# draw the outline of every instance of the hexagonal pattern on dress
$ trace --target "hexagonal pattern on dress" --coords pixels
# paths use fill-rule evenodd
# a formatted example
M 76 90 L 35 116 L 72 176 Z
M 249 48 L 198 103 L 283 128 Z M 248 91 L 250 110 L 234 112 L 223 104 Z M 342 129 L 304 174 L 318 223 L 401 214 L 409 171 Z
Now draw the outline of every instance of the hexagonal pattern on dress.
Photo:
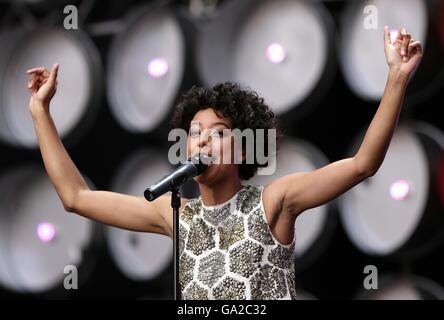
M 183 300 L 208 300 L 208 294 L 209 294 L 208 290 L 202 287 L 195 281 L 191 283 L 189 287 L 183 292 L 182 297 Z
M 274 265 L 282 269 L 290 269 L 294 263 L 294 247 L 293 245 L 288 248 L 286 248 L 280 245 L 277 246 L 277 247 L 271 250 L 268 256 L 268 261 L 272 263 Z
M 182 290 L 186 287 L 189 282 L 193 279 L 194 271 L 194 267 L 196 263 L 195 259 L 190 256 L 186 253 L 183 253 L 179 260 L 179 280 Z
M 220 282 L 212 291 L 214 299 L 219 300 L 246 300 L 246 286 L 244 282 L 236 280 L 228 276 Z
M 274 244 L 269 228 L 261 213 L 261 209 L 256 209 L 253 213 L 248 216 L 248 233 L 250 237 L 256 240 L 261 243 L 268 245 Z
M 261 190 L 258 188 L 253 187 L 249 185 L 248 184 L 245 188 L 240 191 L 239 192 L 236 199 L 236 209 L 241 212 L 244 213 L 249 213 L 255 207 L 260 203 L 261 194 Z
M 216 251 L 205 257 L 201 259 L 199 264 L 198 273 L 198 279 L 207 286 L 212 287 L 225 273 L 225 256 L 221 251 Z
M 265 265 L 258 270 L 251 278 L 250 285 L 251 295 L 251 299 L 256 300 L 271 300 L 284 298 L 287 294 L 286 278 L 284 271 L 274 267 L 270 265 Z
M 180 216 L 181 219 L 188 224 L 192 222 L 194 214 L 195 215 L 199 215 L 201 210 L 202 206 L 201 202 L 196 199 L 190 199 L 184 207 Z
M 203 215 L 204 219 L 210 223 L 215 226 L 217 226 L 225 219 L 230 215 L 231 211 L 231 202 L 228 203 L 219 208 L 213 208 L 209 209 L 203 208 Z
M 190 228 L 186 245 L 186 249 L 194 253 L 192 254 L 198 255 L 202 254 L 204 251 L 209 250 L 215 247 L 215 228 L 210 226 L 201 218 L 197 217 L 193 221 L 190 226 Z
M 262 246 L 250 240 L 246 240 L 246 241 L 230 250 L 229 252 L 230 264 L 230 271 L 238 274 L 243 276 L 247 278 L 251 276 L 257 268 L 256 264 L 262 260 L 262 256 L 264 250 Z
M 236 215 L 232 215 L 227 219 L 220 225 L 218 229 L 219 233 L 219 248 L 223 250 L 228 250 L 229 246 L 230 246 L 243 239 L 244 237 L 244 225 L 243 218 Z

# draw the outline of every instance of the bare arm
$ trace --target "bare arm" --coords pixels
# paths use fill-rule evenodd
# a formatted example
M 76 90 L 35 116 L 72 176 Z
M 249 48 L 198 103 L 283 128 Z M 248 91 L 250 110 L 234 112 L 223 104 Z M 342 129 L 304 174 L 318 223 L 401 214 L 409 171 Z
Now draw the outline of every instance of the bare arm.
M 353 157 L 337 161 L 314 171 L 297 173 L 286 176 L 274 181 L 267 186 L 265 191 L 281 199 L 282 206 L 281 211 L 289 213 L 294 216 L 310 208 L 316 207 L 326 203 L 337 197 L 357 184 L 376 173 L 383 161 L 398 121 L 406 88 L 411 74 L 419 63 L 422 56 L 421 44 L 411 39 L 411 37 L 403 28 L 395 42 L 391 43 L 388 27 L 384 31 L 385 51 L 389 69 L 388 77 L 383 97 L 376 113 L 367 131 L 363 141 L 358 151 Z
M 171 234 L 169 219 L 164 217 L 170 205 L 170 196 L 161 197 L 152 202 L 148 202 L 144 198 L 107 191 L 94 191 L 90 189 L 64 147 L 49 111 L 49 104 L 56 91 L 58 66 L 54 65 L 49 73 L 45 68 L 36 68 L 27 71 L 32 77 L 28 85 L 31 95 L 29 106 L 45 168 L 54 187 L 67 211 L 76 213 L 103 223 L 122 228 L 132 230 L 158 233 L 167 235 Z

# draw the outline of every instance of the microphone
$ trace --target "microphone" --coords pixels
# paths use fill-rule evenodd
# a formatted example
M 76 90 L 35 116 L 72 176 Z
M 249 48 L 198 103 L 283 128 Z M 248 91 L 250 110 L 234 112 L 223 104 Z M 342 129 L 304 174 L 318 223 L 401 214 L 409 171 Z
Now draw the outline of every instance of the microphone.
M 207 169 L 209 161 L 211 157 L 202 154 L 193 156 L 182 164 L 175 170 L 171 173 L 165 176 L 144 191 L 144 196 L 148 201 L 152 201 L 165 193 L 172 190 L 173 188 L 177 188 L 190 179 L 201 174 Z

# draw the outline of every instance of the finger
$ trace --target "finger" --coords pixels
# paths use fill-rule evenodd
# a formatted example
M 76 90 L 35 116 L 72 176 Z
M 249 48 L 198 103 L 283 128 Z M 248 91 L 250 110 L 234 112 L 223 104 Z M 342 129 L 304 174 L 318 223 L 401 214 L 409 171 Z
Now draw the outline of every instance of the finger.
M 402 29 L 398 31 L 395 41 L 401 41 L 402 43 L 403 39 L 403 34 L 406 33 L 406 32 L 405 28 L 400 28 Z
M 49 72 L 48 74 L 40 75 L 37 76 L 38 80 L 41 82 L 45 81 L 46 82 L 49 78 Z
M 28 88 L 33 88 L 38 80 L 37 76 L 34 73 L 28 83 Z
M 398 49 L 400 50 L 402 46 L 402 41 L 400 40 L 395 40 L 397 41 L 393 42 L 393 46 L 394 46 Z
M 49 82 L 53 84 L 55 84 L 57 78 L 59 65 L 58 63 L 57 63 L 52 66 L 51 71 L 49 77 Z
M 389 28 L 386 24 L 384 27 L 384 40 L 386 45 L 390 45 L 391 43 L 390 33 Z
M 403 38 L 403 42 L 401 50 L 401 55 L 404 56 L 404 60 L 405 62 L 408 55 L 408 46 L 410 42 L 411 36 L 408 32 Z
M 409 58 L 411 57 L 412 51 L 415 48 L 410 45 L 416 41 L 414 39 L 410 39 L 407 49 L 407 53 L 406 57 Z
M 29 69 L 25 72 L 29 74 L 34 73 L 40 73 L 44 71 L 46 69 L 43 67 L 38 67 L 30 69 Z
M 421 41 L 415 41 L 409 45 L 409 51 L 413 56 L 416 53 L 423 54 L 422 45 L 420 42 Z
M 41 71 L 37 71 L 30 74 L 33 75 L 37 76 L 40 79 L 44 79 L 49 77 L 50 74 L 47 69 L 45 69 Z

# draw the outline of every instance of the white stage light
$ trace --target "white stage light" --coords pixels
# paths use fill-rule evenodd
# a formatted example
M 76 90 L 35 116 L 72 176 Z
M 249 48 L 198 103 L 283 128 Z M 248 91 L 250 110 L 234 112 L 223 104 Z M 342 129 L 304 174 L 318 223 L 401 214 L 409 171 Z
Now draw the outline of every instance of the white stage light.
M 37 138 L 28 106 L 30 95 L 27 89 L 28 76 L 25 71 L 34 67 L 44 66 L 49 69 L 56 62 L 60 64 L 57 93 L 51 102 L 50 111 L 60 135 L 68 145 L 79 140 L 84 132 L 89 128 L 100 105 L 101 81 L 102 73 L 99 55 L 88 36 L 79 30 L 72 31 L 56 28 L 38 28 L 32 31 L 20 29 L 1 33 L 0 40 L 2 47 L 0 54 L 0 111 L 2 115 L 0 119 L 0 139 L 9 144 L 21 147 L 34 148 L 38 147 Z
M 173 244 L 170 238 L 163 235 L 130 231 L 107 226 L 106 231 L 106 237 L 112 258 L 121 272 L 129 278 L 135 281 L 141 281 L 152 280 L 162 274 L 172 261 L 173 253 Z M 169 160 L 159 155 L 168 153 L 153 149 L 139 151 L 129 156 L 120 167 L 113 181 L 112 188 L 114 191 L 143 197 L 143 192 L 146 188 L 171 171 L 172 167 L 168 163 Z M 150 211 L 145 214 L 149 215 Z
M 113 116 L 120 125 L 128 131 L 134 133 L 142 133 L 151 132 L 158 128 L 166 119 L 181 89 L 188 66 L 186 62 L 187 38 L 189 34 L 185 32 L 189 26 L 185 16 L 166 8 L 135 9 L 124 20 L 125 26 L 122 32 L 116 36 L 111 45 L 107 68 L 107 94 Z
M 325 205 L 310 209 L 303 213 L 296 219 L 295 228 L 296 243 L 295 250 L 297 271 L 299 272 L 315 260 L 325 247 L 329 240 L 334 229 L 334 222 L 328 212 L 330 206 L 326 203 Z M 272 160 L 268 166 L 275 166 L 276 170 L 273 175 L 257 175 L 249 180 L 245 181 L 246 184 L 254 184 L 265 185 L 274 180 L 283 176 L 294 173 L 299 172 L 311 171 L 327 164 L 328 160 L 316 147 L 304 141 L 288 139 L 282 142 L 277 154 L 276 161 Z
M 39 167 L 30 165 L 14 168 L 3 174 L 0 178 L 0 285 L 10 290 L 25 293 L 44 293 L 63 285 L 63 280 L 67 275 L 64 270 L 66 266 L 75 266 L 82 275 L 82 279 L 86 279 L 90 273 L 91 266 L 95 263 L 95 257 L 89 250 L 98 245 L 94 241 L 96 235 L 97 227 L 93 221 L 65 211 L 56 191 L 45 171 Z
M 304 113 L 314 107 L 331 82 L 335 65 L 333 39 L 333 22 L 328 12 L 321 4 L 310 1 L 274 0 L 242 0 L 224 1 L 213 20 L 203 25 L 196 60 L 199 74 L 204 84 L 208 86 L 227 81 L 235 81 L 258 92 L 277 114 L 283 114 L 291 110 L 295 112 L 295 117 Z
M 341 23 L 340 41 L 338 46 L 342 71 L 349 86 L 357 96 L 367 100 L 378 100 L 382 97 L 387 80 L 388 68 L 384 53 L 383 30 L 385 24 L 391 28 L 391 36 L 392 42 L 397 34 L 399 28 L 404 27 L 410 33 L 426 47 L 426 37 L 428 20 L 427 5 L 423 0 L 393 0 L 387 1 L 383 0 L 349 1 Z M 365 7 L 371 5 L 378 9 L 372 14 L 377 15 L 376 29 L 366 28 L 363 22 L 367 17 L 363 12 Z
M 367 254 L 381 256 L 395 256 L 399 258 L 410 259 L 422 256 L 434 248 L 443 240 L 444 230 L 443 205 L 439 202 L 438 187 L 439 183 L 437 170 L 444 147 L 444 135 L 437 129 L 425 123 L 415 123 L 398 127 L 394 135 L 386 156 L 382 165 L 376 174 L 353 188 L 341 196 L 339 200 L 342 221 L 348 235 L 356 246 Z M 362 141 L 363 133 L 354 142 L 351 153 L 354 155 Z

